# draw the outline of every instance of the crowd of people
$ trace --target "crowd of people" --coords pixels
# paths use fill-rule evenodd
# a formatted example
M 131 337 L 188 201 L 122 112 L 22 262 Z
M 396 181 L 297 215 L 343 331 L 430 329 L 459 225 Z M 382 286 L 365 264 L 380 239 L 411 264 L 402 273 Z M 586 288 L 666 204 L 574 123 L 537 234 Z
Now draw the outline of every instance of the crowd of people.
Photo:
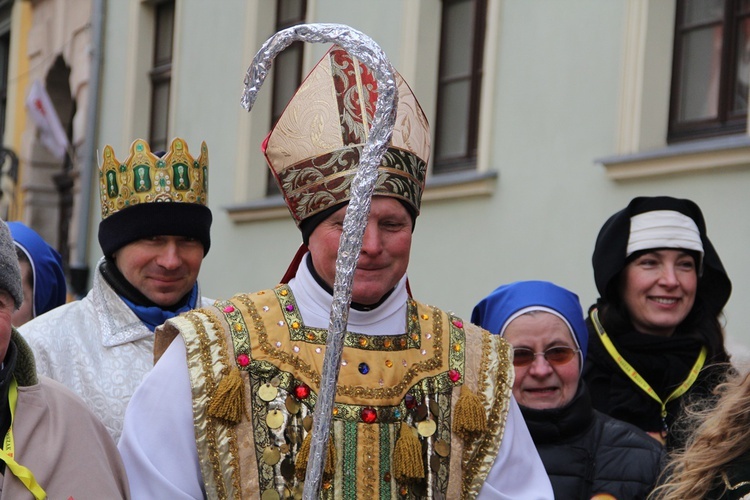
M 87 297 L 67 302 L 61 256 L 28 226 L 0 221 L 0 431 L 5 437 L 0 464 L 0 498 L 300 498 L 312 460 L 322 460 L 321 498 L 652 499 L 734 499 L 750 494 L 750 379 L 732 368 L 720 320 L 732 284 L 710 239 L 700 208 L 692 201 L 664 196 L 636 198 L 605 222 L 595 242 L 592 263 L 599 297 L 585 315 L 577 294 L 546 280 L 505 283 L 477 303 L 469 321 L 412 297 L 406 273 L 430 155 L 430 131 L 424 114 L 407 83 L 397 73 L 398 110 L 392 139 L 380 165 L 352 285 L 351 304 L 324 456 L 310 454 L 327 337 L 339 239 L 379 91 L 369 68 L 336 46 L 316 65 L 263 144 L 265 156 L 302 237 L 300 249 L 279 284 L 215 302 L 202 296 L 196 280 L 210 245 L 211 212 L 208 207 L 208 151 L 204 142 L 195 158 L 184 140 L 175 138 L 166 152 L 152 152 L 148 142 L 135 140 L 124 162 L 107 145 L 100 168 L 100 259 Z M 321 126 L 314 129 L 303 118 L 312 99 L 331 113 L 316 114 Z

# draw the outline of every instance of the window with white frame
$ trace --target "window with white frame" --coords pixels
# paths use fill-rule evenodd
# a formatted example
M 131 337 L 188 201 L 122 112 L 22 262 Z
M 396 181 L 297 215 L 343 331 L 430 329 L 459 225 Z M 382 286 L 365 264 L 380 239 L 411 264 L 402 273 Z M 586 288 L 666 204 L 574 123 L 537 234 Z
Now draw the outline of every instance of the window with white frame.
M 673 70 L 668 141 L 673 142 L 723 135 L 740 134 L 746 130 L 747 114 L 748 84 L 750 80 L 750 0 L 678 0 L 676 5 Z

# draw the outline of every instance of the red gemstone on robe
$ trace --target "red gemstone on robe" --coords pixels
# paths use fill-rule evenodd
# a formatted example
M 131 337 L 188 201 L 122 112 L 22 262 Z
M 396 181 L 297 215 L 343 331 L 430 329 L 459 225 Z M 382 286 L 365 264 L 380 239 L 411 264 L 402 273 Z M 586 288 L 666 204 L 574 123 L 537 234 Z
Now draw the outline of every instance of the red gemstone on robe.
M 450 369 L 448 373 L 449 377 L 450 378 L 452 382 L 458 382 L 461 378 L 461 373 L 458 371 L 454 369 Z
M 404 399 L 405 404 L 406 408 L 410 410 L 416 407 L 417 403 L 417 402 L 416 398 L 412 395 L 411 394 L 407 394 Z
M 230 306 L 227 306 L 222 310 L 226 313 L 230 313 L 235 311 L 235 309 L 233 306 L 229 305 Z
M 298 399 L 305 399 L 309 396 L 310 392 L 310 387 L 303 383 L 301 383 L 294 388 L 294 394 L 297 398 Z
M 362 421 L 369 424 L 375 422 L 377 419 L 377 413 L 375 409 L 370 407 L 367 407 L 362 409 L 361 413 L 361 417 Z
M 239 354 L 236 359 L 238 364 L 242 367 L 246 367 L 249 363 L 249 357 L 248 355 L 243 353 L 244 354 Z
M 453 323 L 457 328 L 463 328 L 463 324 L 462 322 L 458 320 L 454 320 Z

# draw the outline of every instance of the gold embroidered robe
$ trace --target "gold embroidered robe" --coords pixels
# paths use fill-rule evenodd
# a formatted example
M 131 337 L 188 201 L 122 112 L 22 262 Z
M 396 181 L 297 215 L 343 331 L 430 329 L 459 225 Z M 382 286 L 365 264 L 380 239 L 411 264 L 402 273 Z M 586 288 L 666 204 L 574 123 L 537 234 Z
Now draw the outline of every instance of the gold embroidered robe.
M 499 450 L 508 411 L 513 378 L 509 346 L 504 340 L 439 309 L 409 300 L 407 307 L 407 333 L 396 335 L 369 335 L 346 333 L 330 438 L 335 450 L 333 474 L 323 478 L 321 498 L 423 498 L 455 498 L 474 497 L 479 492 Z M 309 431 L 325 352 L 326 329 L 306 327 L 289 286 L 281 285 L 275 289 L 241 295 L 169 321 L 157 336 L 157 355 L 179 333 L 185 341 L 192 389 L 196 440 L 207 496 L 213 498 L 293 497 L 302 491 L 304 474 L 295 473 L 295 464 L 302 442 Z M 425 479 L 399 482 L 393 473 L 394 450 L 403 422 L 419 431 Z M 211 415 L 209 407 L 222 380 L 238 368 L 244 385 L 244 416 L 236 425 Z M 465 442 L 451 430 L 463 384 L 479 396 L 486 418 L 488 431 Z

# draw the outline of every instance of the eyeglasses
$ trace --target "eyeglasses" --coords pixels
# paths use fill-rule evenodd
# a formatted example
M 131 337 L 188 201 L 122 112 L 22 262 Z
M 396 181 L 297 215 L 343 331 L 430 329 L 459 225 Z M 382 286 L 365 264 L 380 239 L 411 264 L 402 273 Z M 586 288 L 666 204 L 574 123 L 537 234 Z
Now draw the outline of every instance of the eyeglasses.
M 542 352 L 535 352 L 531 349 L 523 347 L 514 348 L 514 352 L 513 365 L 518 367 L 527 366 L 533 363 L 538 355 L 544 356 L 545 360 L 552 365 L 561 365 L 569 362 L 580 350 L 565 346 L 553 346 Z

